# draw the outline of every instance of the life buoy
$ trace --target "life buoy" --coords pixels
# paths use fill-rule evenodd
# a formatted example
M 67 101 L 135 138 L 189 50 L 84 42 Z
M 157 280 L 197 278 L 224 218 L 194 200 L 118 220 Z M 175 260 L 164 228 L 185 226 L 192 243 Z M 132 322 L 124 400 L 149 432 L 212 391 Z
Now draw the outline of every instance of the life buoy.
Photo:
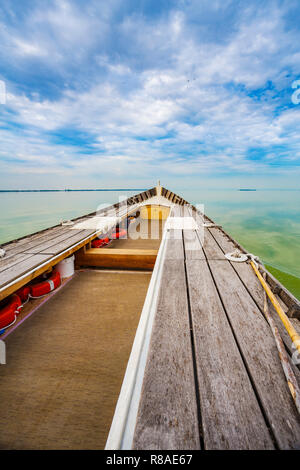
M 47 294 L 56 289 L 60 285 L 61 281 L 60 272 L 56 271 L 47 279 L 39 283 L 32 285 L 30 295 L 34 298 L 40 297 Z
M 20 310 L 22 307 L 22 303 L 20 297 L 15 294 L 10 297 L 9 298 L 4 305 L 4 306 L 0 311 L 0 329 L 6 328 L 7 327 L 15 321 L 16 317 L 20 312 Z
M 127 234 L 127 230 L 123 229 L 119 229 L 118 233 L 117 231 L 111 234 L 111 238 L 114 239 L 122 238 L 126 236 Z
M 30 298 L 29 297 L 31 290 L 30 286 L 25 286 L 21 288 L 14 294 L 18 295 L 22 302 L 23 303 L 28 302 L 26 301 Z
M 109 238 L 107 237 L 103 239 L 97 239 L 93 240 L 91 245 L 93 248 L 97 248 L 107 245 L 109 242 Z

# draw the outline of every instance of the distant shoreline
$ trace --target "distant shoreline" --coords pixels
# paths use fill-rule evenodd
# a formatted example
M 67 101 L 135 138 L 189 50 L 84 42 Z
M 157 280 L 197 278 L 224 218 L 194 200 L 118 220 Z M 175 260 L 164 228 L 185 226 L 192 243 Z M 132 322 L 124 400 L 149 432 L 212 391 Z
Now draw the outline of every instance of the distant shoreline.
M 143 191 L 146 189 L 142 188 L 117 188 L 115 189 L 38 189 L 28 190 L 24 189 L 14 190 L 1 190 L 0 188 L 0 193 L 8 193 L 29 192 L 74 192 L 105 191 Z

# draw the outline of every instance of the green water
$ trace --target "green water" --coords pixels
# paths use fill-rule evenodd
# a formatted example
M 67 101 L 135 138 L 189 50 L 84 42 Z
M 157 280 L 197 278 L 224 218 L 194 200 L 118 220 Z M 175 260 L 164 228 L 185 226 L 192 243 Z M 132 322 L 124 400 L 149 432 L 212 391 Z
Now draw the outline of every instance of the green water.
M 220 224 L 248 251 L 258 255 L 276 277 L 296 296 L 300 299 L 300 257 L 299 253 L 300 239 L 300 190 L 262 190 L 254 191 L 185 189 L 173 187 L 172 190 L 194 204 L 204 204 L 205 213 L 216 222 Z M 96 210 L 101 203 L 106 205 L 120 201 L 119 196 L 129 196 L 137 192 L 111 191 L 113 192 L 70 192 L 48 193 L 0 193 L 0 244 L 14 239 L 57 224 L 61 221 L 83 215 Z
M 225 230 L 249 252 L 253 253 L 259 257 L 273 274 L 300 300 L 300 190 L 265 190 L 249 191 L 225 190 L 200 190 L 186 190 L 181 192 L 185 199 L 195 204 L 204 203 L 205 213 L 217 223 L 221 224 Z

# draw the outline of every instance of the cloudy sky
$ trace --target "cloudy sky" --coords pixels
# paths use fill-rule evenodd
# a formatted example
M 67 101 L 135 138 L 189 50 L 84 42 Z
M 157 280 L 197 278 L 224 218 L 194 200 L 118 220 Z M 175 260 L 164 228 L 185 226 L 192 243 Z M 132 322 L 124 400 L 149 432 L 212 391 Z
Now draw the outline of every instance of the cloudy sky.
M 277 1 L 213 0 L 102 0 L 0 0 L 0 188 L 150 187 L 160 178 L 164 185 L 173 187 L 222 186 L 297 187 L 300 175 L 300 6 L 299 0 Z

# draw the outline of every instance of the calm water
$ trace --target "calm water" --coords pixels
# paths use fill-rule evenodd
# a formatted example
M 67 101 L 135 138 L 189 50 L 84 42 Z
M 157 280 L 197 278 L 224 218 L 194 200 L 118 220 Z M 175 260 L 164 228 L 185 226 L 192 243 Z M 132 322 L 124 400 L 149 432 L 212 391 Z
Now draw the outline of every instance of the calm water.
M 194 204 L 204 204 L 206 214 L 218 223 L 249 251 L 258 255 L 273 272 L 296 296 L 300 299 L 300 257 L 299 253 L 300 239 L 300 191 L 264 190 L 245 192 L 233 190 L 186 190 L 174 187 L 175 192 Z M 118 202 L 120 196 L 129 196 L 137 192 L 112 191 L 110 192 L 75 192 L 41 193 L 0 193 L 0 243 L 2 243 L 56 224 L 61 221 L 83 215 L 97 209 L 98 205 Z

